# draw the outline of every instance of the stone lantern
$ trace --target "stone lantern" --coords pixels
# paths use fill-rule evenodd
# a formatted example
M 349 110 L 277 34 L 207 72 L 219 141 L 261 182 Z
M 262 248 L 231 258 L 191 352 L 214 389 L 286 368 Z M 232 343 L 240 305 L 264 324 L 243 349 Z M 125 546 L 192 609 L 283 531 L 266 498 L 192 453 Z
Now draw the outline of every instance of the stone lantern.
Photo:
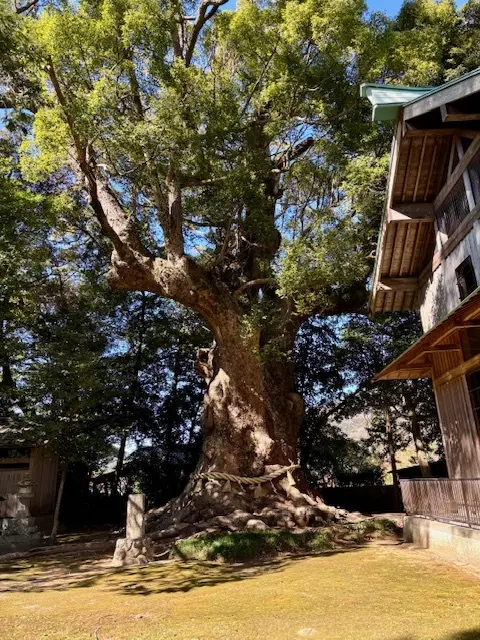
M 33 489 L 33 484 L 31 480 L 29 472 L 25 472 L 22 480 L 18 484 L 18 498 L 20 505 L 17 512 L 16 517 L 21 518 L 31 518 L 30 509 L 30 505 L 31 501 L 34 496 Z
M 23 476 L 22 480 L 17 484 L 18 490 L 16 494 L 12 497 L 16 498 L 16 509 L 13 517 L 3 518 L 2 525 L 2 529 L 0 533 L 0 546 L 10 551 L 26 548 L 30 547 L 40 540 L 41 535 L 35 523 L 35 518 L 31 516 L 30 511 L 31 500 L 34 495 L 30 475 L 27 471 Z

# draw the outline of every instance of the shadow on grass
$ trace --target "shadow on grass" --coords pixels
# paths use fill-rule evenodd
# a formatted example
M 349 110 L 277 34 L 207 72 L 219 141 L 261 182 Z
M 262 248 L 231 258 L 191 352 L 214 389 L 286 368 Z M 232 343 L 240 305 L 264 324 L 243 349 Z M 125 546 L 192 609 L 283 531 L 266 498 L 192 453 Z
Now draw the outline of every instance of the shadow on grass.
M 90 551 L 87 559 L 84 555 L 64 553 L 57 556 L 42 556 L 10 561 L 5 563 L 0 563 L 0 592 L 26 592 L 31 591 L 35 592 L 51 590 L 63 590 L 78 585 L 93 574 L 100 577 L 108 570 L 105 566 L 105 553 L 98 551 Z
M 312 557 L 312 554 L 304 554 L 254 562 L 230 564 L 218 564 L 206 561 L 184 562 L 177 562 L 168 566 L 158 567 L 159 571 L 152 570 L 147 573 L 138 570 L 130 576 L 138 578 L 138 582 L 125 582 L 122 577 L 118 580 L 119 575 L 109 577 L 105 582 L 108 589 L 123 595 L 148 595 L 166 593 L 188 592 L 195 588 L 208 587 L 251 579 L 267 574 L 277 573 L 285 570 L 293 564 Z M 331 550 L 316 554 L 317 558 L 358 551 L 360 547 L 355 548 Z
M 163 593 L 187 592 L 196 588 L 213 586 L 250 579 L 266 574 L 280 572 L 295 563 L 312 557 L 312 554 L 297 555 L 246 563 L 222 564 L 205 561 L 168 561 L 152 563 L 144 567 L 113 569 L 109 566 L 109 559 L 87 561 L 65 557 L 36 559 L 16 564 L 0 565 L 0 592 L 11 593 L 57 591 L 98 586 L 104 590 L 126 595 L 137 595 L 144 596 Z M 322 552 L 314 555 L 321 557 L 358 551 L 361 547 L 346 547 Z
M 470 629 L 458 632 L 443 637 L 442 640 L 480 640 L 480 627 Z M 418 636 L 412 635 L 405 636 L 396 637 L 391 640 L 419 640 Z

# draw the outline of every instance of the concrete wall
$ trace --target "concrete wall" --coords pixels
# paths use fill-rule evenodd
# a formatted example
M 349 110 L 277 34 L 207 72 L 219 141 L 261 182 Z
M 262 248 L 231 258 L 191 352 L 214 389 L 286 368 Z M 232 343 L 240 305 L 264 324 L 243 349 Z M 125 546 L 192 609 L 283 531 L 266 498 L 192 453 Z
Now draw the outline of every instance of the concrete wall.
M 478 283 L 480 283 L 480 220 L 476 220 L 473 224 L 473 228 L 445 258 L 436 269 L 427 279 L 420 288 L 418 295 L 422 325 L 425 332 L 433 327 L 458 306 L 460 299 L 456 277 L 455 270 L 470 254 Z
M 473 529 L 465 526 L 449 524 L 415 516 L 406 516 L 404 524 L 404 536 L 406 542 L 410 542 L 421 548 L 429 549 L 449 561 L 472 565 L 480 570 L 480 529 Z

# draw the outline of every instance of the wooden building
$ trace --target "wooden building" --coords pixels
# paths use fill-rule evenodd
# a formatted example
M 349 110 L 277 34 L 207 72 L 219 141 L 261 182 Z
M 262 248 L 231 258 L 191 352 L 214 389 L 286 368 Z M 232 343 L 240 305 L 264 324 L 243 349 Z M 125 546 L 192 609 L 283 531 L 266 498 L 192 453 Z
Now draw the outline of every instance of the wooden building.
M 390 312 L 419 309 L 425 334 L 415 344 L 377 375 L 376 380 L 432 378 L 444 441 L 450 478 L 480 478 L 480 287 L 480 130 L 480 68 L 468 74 L 436 88 L 409 88 L 378 85 L 362 85 L 360 93 L 374 104 L 374 120 L 396 120 L 391 156 L 385 207 L 381 226 L 372 286 L 371 312 Z
M 7 517 L 16 515 L 9 512 L 10 505 L 14 506 L 16 502 L 14 498 L 19 492 L 19 484 L 27 478 L 31 481 L 33 496 L 30 502 L 30 514 L 35 517 L 48 515 L 53 513 L 56 494 L 58 465 L 57 460 L 46 443 L 40 441 L 33 436 L 33 430 L 20 421 L 0 417 L 0 517 Z

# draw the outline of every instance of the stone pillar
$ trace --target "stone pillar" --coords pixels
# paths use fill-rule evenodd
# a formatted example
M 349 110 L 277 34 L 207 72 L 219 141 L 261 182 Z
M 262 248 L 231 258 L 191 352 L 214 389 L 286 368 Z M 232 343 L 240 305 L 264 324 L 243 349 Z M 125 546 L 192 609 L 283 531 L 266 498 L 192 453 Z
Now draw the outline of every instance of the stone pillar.
M 18 492 L 14 494 L 7 494 L 6 498 L 5 513 L 5 517 L 0 517 L 0 553 L 25 550 L 39 543 L 41 538 L 41 534 L 35 524 L 35 519 L 30 514 L 30 504 L 33 497 L 33 485 L 30 478 L 30 474 L 27 471 L 23 476 L 22 480 L 18 484 Z
M 145 498 L 144 494 L 132 494 L 128 497 L 127 508 L 126 533 L 126 538 L 117 540 L 112 565 L 117 567 L 133 565 L 139 565 L 146 564 L 153 559 L 153 549 L 151 540 L 145 534 Z

